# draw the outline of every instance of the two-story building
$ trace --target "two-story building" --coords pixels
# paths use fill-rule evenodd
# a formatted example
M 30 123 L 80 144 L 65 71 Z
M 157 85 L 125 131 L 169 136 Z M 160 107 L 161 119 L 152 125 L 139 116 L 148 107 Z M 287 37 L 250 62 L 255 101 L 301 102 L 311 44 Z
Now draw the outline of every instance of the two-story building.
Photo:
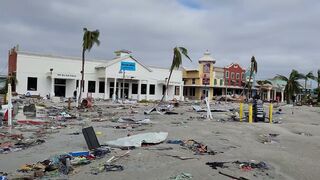
M 245 82 L 245 69 L 240 66 L 240 65 L 236 63 L 232 63 L 228 66 L 224 67 L 224 73 L 225 85 L 227 90 L 227 94 L 231 95 L 234 94 L 241 94 L 242 90 L 243 90 Z
M 207 97 L 212 100 L 213 94 L 213 89 L 214 85 L 213 78 L 213 72 L 215 61 L 215 60 L 211 55 L 209 51 L 204 52 L 204 56 L 199 59 L 198 63 L 198 69 L 188 69 L 184 68 L 183 74 L 184 88 L 184 97 L 194 100 L 202 99 L 206 97 Z

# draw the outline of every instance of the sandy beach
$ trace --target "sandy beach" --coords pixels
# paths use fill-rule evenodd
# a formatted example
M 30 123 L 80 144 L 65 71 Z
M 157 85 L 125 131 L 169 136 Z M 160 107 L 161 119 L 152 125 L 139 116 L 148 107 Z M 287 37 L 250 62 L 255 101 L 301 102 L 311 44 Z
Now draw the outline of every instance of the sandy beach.
M 94 160 L 90 164 L 76 167 L 74 171 L 67 176 L 62 175 L 51 177 L 55 179 L 63 178 L 72 179 L 160 179 L 169 179 L 183 173 L 188 173 L 192 175 L 192 179 L 231 179 L 218 173 L 219 171 L 236 177 L 243 177 L 249 179 L 297 179 L 316 180 L 320 175 L 319 169 L 320 145 L 320 108 L 302 106 L 298 107 L 282 106 L 282 115 L 274 114 L 274 120 L 280 120 L 280 124 L 238 122 L 229 119 L 230 112 L 213 112 L 213 121 L 201 117 L 203 113 L 198 113 L 193 110 L 190 104 L 183 104 L 173 109 L 178 115 L 162 115 L 155 113 L 146 116 L 151 120 L 152 124 L 143 125 L 132 129 L 115 129 L 110 126 L 119 124 L 110 120 L 130 116 L 128 107 L 123 109 L 114 107 L 107 108 L 102 102 L 99 106 L 103 109 L 103 118 L 109 120 L 101 122 L 94 122 L 90 121 L 98 114 L 94 112 L 88 112 L 82 113 L 82 120 L 71 120 L 66 128 L 59 129 L 58 133 L 46 134 L 45 143 L 23 150 L 6 154 L 0 154 L 0 170 L 9 174 L 9 178 L 21 173 L 15 172 L 24 164 L 35 163 L 46 159 L 53 155 L 67 152 L 87 150 L 86 142 L 81 132 L 82 127 L 93 126 L 96 132 L 100 132 L 101 135 L 97 135 L 100 144 L 122 137 L 147 132 L 168 132 L 167 140 L 187 140 L 192 139 L 203 143 L 216 153 L 215 155 L 196 155 L 193 151 L 183 148 L 177 144 L 169 144 L 165 142 L 152 146 L 137 148 L 130 151 L 129 155 L 118 160 L 116 164 L 124 166 L 124 170 L 119 172 L 102 172 L 96 175 L 91 173 L 93 168 L 106 161 L 114 155 L 124 154 L 127 150 L 112 149 L 111 153 L 101 159 Z M 254 169 L 246 170 L 241 169 L 234 161 L 255 162 L 265 162 L 268 166 L 267 170 Z M 209 162 L 225 162 L 228 167 L 213 169 L 205 164 Z M 135 109 L 140 117 L 145 109 L 151 108 L 152 104 L 138 104 Z M 267 140 L 269 134 L 277 134 L 271 140 Z M 182 160 L 172 156 L 187 157 L 191 159 Z M 73 132 L 80 132 L 80 135 L 69 135 Z M 238 107 L 236 103 L 227 106 Z

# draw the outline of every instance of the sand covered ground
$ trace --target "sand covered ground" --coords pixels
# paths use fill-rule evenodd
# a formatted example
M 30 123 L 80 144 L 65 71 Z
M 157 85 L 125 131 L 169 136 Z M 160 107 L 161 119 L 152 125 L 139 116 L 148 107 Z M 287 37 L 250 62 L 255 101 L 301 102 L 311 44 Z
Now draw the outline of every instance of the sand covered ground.
M 227 180 L 232 178 L 219 174 L 219 171 L 236 177 L 241 177 L 249 179 L 291 179 L 318 180 L 320 176 L 320 108 L 303 106 L 296 107 L 282 106 L 282 114 L 273 116 L 275 120 L 281 121 L 280 124 L 237 122 L 230 119 L 232 112 L 213 112 L 213 121 L 201 117 L 206 113 L 198 113 L 193 110 L 190 103 L 181 103 L 179 107 L 173 108 L 177 115 L 162 115 L 155 113 L 145 116 L 151 120 L 152 124 L 144 125 L 131 129 L 118 129 L 110 127 L 121 124 L 114 121 L 121 117 L 132 116 L 128 105 L 123 109 L 106 102 L 96 102 L 96 106 L 103 110 L 101 118 L 106 121 L 99 122 L 91 121 L 98 118 L 98 114 L 95 110 L 81 113 L 81 120 L 70 120 L 65 128 L 59 129 L 54 129 L 44 137 L 46 142 L 23 150 L 6 154 L 0 154 L 0 172 L 5 172 L 9 174 L 9 178 L 16 177 L 18 169 L 24 164 L 42 161 L 53 155 L 74 151 L 87 150 L 87 145 L 81 131 L 82 127 L 93 126 L 96 132 L 100 133 L 98 137 L 100 144 L 118 138 L 141 133 L 152 132 L 168 132 L 167 140 L 186 140 L 193 139 L 206 145 L 217 154 L 212 155 L 196 155 L 192 150 L 184 148 L 178 144 L 169 144 L 165 142 L 152 146 L 137 148 L 130 151 L 129 155 L 119 159 L 115 164 L 124 166 L 124 170 L 119 172 L 102 172 L 96 175 L 92 174 L 92 169 L 104 163 L 114 155 L 119 155 L 128 151 L 126 150 L 114 149 L 104 158 L 93 161 L 89 164 L 77 167 L 68 175 L 54 175 L 51 179 L 112 179 L 116 180 L 129 179 L 136 180 L 155 179 L 160 180 L 169 179 L 183 173 L 188 173 L 195 179 L 207 180 L 216 179 Z M 257 163 L 262 161 L 267 165 L 268 169 L 241 169 L 239 164 L 231 163 L 236 161 Z M 143 111 L 150 108 L 153 104 L 138 104 L 132 109 L 139 112 L 135 116 L 143 117 Z M 226 162 L 222 168 L 214 169 L 205 164 L 209 162 Z M 223 104 L 217 105 L 212 104 L 212 107 L 238 108 L 239 104 L 233 103 Z M 192 159 L 182 160 L 176 157 L 187 157 Z M 74 132 L 80 132 L 80 135 L 69 135 Z M 3 127 L 0 132 L 7 131 Z M 11 132 L 18 132 L 14 128 Z M 267 110 L 268 104 L 265 104 Z

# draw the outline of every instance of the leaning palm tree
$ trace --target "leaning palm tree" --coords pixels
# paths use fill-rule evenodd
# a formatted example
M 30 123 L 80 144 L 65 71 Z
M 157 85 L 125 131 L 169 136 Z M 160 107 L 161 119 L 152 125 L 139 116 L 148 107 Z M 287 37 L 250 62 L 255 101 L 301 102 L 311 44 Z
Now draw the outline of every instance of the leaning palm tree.
M 247 96 L 248 99 L 249 95 L 249 94 L 252 88 L 253 82 L 253 80 L 251 84 L 251 78 L 252 80 L 253 73 L 257 73 L 257 62 L 254 56 L 252 56 L 250 64 L 250 70 L 249 79 L 248 81 L 243 88 L 243 90 L 241 94 L 242 95 L 243 95 L 246 87 L 248 87 Z
M 173 50 L 173 56 L 172 63 L 170 69 L 170 73 L 168 79 L 166 83 L 165 91 L 161 99 L 159 105 L 162 101 L 163 102 L 165 95 L 166 97 L 167 92 L 171 77 L 172 73 L 174 69 L 178 69 L 182 63 L 182 55 L 183 55 L 191 61 L 192 61 L 190 57 L 188 56 L 188 52 L 186 48 L 182 47 L 175 47 Z
M 304 93 L 304 95 L 308 94 L 306 93 L 307 87 L 307 81 L 310 79 L 314 79 L 314 76 L 312 71 L 308 72 L 310 73 L 304 74 L 303 73 L 303 78 L 305 82 Z
M 95 43 L 98 47 L 100 45 L 99 36 L 99 30 L 91 31 L 87 30 L 87 28 L 84 28 L 83 30 L 84 32 L 83 37 L 83 41 L 82 48 L 83 46 L 82 53 L 82 63 L 81 78 L 79 98 L 79 103 L 81 100 L 81 98 L 82 92 L 84 88 L 84 74 L 85 56 L 85 52 L 87 51 L 89 52 Z
M 303 74 L 301 74 L 296 70 L 292 70 L 292 71 L 288 77 L 282 75 L 278 75 L 274 78 L 279 79 L 285 81 L 287 83 L 285 87 L 286 99 L 288 105 L 291 101 L 291 97 L 295 94 L 299 93 L 301 88 L 302 88 L 301 83 L 300 85 L 299 80 L 304 78 Z

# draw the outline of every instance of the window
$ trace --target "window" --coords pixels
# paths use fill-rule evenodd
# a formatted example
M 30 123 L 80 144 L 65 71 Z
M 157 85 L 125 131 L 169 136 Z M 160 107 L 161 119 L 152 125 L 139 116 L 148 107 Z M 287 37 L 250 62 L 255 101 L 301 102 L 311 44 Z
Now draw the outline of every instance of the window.
M 226 71 L 226 76 L 225 74 L 226 78 L 229 78 L 229 71 Z
M 79 80 L 76 80 L 76 88 L 80 87 L 79 86 Z
M 240 74 L 238 73 L 236 73 L 236 79 L 240 79 Z
M 105 82 L 103 81 L 99 81 L 99 93 L 105 93 Z
M 175 94 L 176 96 L 180 95 L 180 86 L 175 86 Z
M 235 73 L 233 71 L 231 74 L 231 79 L 235 79 L 234 78 Z
M 141 84 L 141 94 L 146 94 L 147 86 L 147 84 Z
M 88 92 L 91 93 L 95 93 L 95 83 L 97 82 L 93 81 L 88 81 Z
M 217 79 L 214 79 L 214 85 L 217 85 Z
M 193 88 L 190 88 L 190 96 L 195 96 L 195 87 L 191 87 Z
M 195 79 L 193 78 L 192 80 L 192 84 L 195 84 Z
M 221 78 L 220 80 L 220 86 L 224 85 L 223 84 L 223 80 Z
M 162 88 L 162 95 L 164 95 L 166 90 L 166 85 L 163 85 Z
M 27 82 L 27 90 L 32 91 L 37 91 L 37 78 L 35 77 L 28 77 Z
M 245 76 L 243 72 L 242 75 L 242 79 L 245 80 Z
M 132 94 L 138 94 L 138 84 L 132 84 Z
M 149 87 L 149 93 L 150 95 L 154 95 L 155 93 L 155 85 L 154 84 L 150 84 Z

